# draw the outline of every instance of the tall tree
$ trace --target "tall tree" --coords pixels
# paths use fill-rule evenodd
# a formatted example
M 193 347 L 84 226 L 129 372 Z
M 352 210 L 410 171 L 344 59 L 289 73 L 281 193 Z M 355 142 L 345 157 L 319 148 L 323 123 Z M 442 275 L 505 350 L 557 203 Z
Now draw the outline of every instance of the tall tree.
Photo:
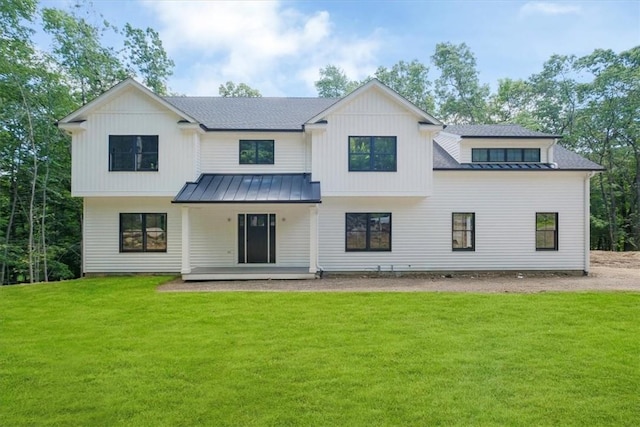
M 132 27 L 128 22 L 124 28 L 125 39 L 124 44 L 125 59 L 129 73 L 133 75 L 140 74 L 143 78 L 143 83 L 157 94 L 163 95 L 167 95 L 167 80 L 173 73 L 174 62 L 168 57 L 158 33 L 150 27 L 144 30 Z
M 439 117 L 446 122 L 460 124 L 468 123 L 473 124 L 480 124 L 488 122 L 487 111 L 487 101 L 490 91 L 489 86 L 480 82 L 475 57 L 467 45 L 463 43 L 457 45 L 450 43 L 438 43 L 435 52 L 431 58 L 434 65 L 440 71 L 440 75 L 435 82 L 435 91 L 437 96 Z
M 433 112 L 435 108 L 433 95 L 430 90 L 431 83 L 428 77 L 429 68 L 415 59 L 410 62 L 400 61 L 393 65 L 389 70 L 385 67 L 378 67 L 375 73 L 376 78 L 397 92 L 418 107 L 426 111 Z
M 219 85 L 219 95 L 223 97 L 260 97 L 262 96 L 259 90 L 251 88 L 251 87 L 244 83 L 240 83 L 236 85 L 233 81 L 229 81 L 224 84 Z
M 348 94 L 357 88 L 360 84 L 359 82 L 350 80 L 342 69 L 334 65 L 329 65 L 319 70 L 320 79 L 314 82 L 319 97 L 328 98 L 339 98 Z

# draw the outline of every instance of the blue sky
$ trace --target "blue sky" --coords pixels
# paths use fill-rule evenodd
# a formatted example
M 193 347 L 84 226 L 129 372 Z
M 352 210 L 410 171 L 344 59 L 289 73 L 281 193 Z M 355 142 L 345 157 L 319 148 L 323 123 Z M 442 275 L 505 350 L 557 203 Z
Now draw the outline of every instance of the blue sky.
M 229 80 L 246 83 L 260 90 L 264 96 L 315 96 L 316 92 L 313 83 L 319 77 L 318 70 L 328 64 L 340 66 L 351 79 L 360 79 L 373 73 L 379 64 L 388 67 L 401 60 L 409 61 L 416 59 L 429 66 L 431 81 L 438 76 L 429 59 L 439 42 L 467 43 L 476 57 L 481 80 L 494 86 L 499 78 L 526 78 L 541 69 L 543 63 L 554 53 L 584 55 L 599 47 L 619 52 L 640 44 L 640 0 L 608 1 L 401 1 L 334 0 L 330 1 L 190 1 L 93 0 L 94 8 L 113 24 L 121 27 L 127 22 L 142 28 L 149 26 L 158 31 L 170 56 L 176 63 L 175 72 L 168 83 L 171 91 L 189 95 L 218 95 L 218 85 Z M 65 7 L 69 0 L 41 0 L 41 6 Z

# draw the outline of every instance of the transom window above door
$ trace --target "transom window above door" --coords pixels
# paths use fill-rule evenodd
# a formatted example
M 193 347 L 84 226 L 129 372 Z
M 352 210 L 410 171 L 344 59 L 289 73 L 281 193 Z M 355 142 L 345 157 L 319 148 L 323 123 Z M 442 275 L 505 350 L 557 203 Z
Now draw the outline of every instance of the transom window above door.
M 239 140 L 239 164 L 274 164 L 274 140 Z
M 397 138 L 394 136 L 349 136 L 349 171 L 353 172 L 364 171 L 374 171 L 393 172 L 397 171 Z

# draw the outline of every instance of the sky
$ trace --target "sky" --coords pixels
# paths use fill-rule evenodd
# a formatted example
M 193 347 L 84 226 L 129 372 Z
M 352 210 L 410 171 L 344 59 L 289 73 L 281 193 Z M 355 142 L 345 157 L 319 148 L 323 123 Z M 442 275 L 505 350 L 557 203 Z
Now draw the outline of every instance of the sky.
M 93 8 L 112 24 L 121 27 L 128 22 L 137 27 L 151 27 L 158 31 L 169 56 L 175 63 L 174 75 L 168 81 L 169 91 L 190 96 L 218 96 L 218 86 L 226 81 L 243 82 L 260 91 L 263 96 L 316 96 L 315 82 L 319 77 L 319 70 L 329 64 L 339 66 L 351 79 L 358 80 L 373 74 L 378 66 L 390 67 L 399 61 L 417 60 L 430 67 L 429 78 L 434 81 L 438 74 L 430 59 L 438 42 L 467 43 L 476 58 L 481 82 L 496 87 L 499 78 L 525 78 L 540 71 L 544 62 L 554 54 L 587 55 L 597 48 L 610 49 L 619 52 L 640 45 L 640 0 L 544 1 L 424 0 L 234 1 L 93 0 Z M 66 7 L 72 0 L 41 0 L 41 7 Z

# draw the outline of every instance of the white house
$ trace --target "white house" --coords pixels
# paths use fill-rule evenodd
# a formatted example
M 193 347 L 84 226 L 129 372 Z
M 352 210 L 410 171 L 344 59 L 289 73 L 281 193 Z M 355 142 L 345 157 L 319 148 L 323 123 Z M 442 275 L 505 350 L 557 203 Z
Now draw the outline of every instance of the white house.
M 381 271 L 545 270 L 589 271 L 589 178 L 602 167 L 557 145 L 559 136 L 530 131 L 516 125 L 446 126 L 375 79 L 342 98 L 262 98 L 160 97 L 129 78 L 60 121 L 57 125 L 72 134 L 72 195 L 84 198 L 83 245 L 83 273 L 180 272 L 185 280 L 248 278 L 313 278 L 318 272 Z

